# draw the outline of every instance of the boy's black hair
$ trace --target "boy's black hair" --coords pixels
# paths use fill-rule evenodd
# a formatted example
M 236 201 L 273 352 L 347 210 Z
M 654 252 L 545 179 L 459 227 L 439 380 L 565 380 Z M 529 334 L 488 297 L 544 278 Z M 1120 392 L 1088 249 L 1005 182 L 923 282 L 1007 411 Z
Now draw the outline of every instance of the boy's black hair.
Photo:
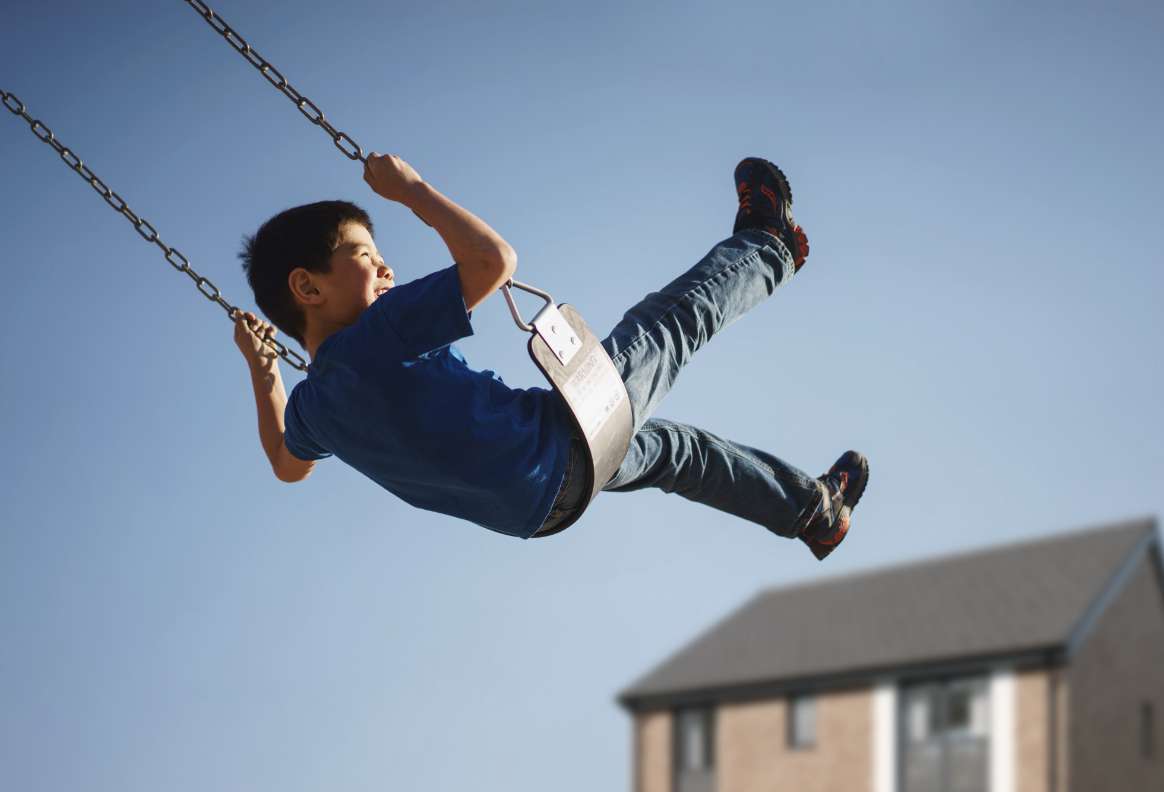
M 265 316 L 282 332 L 304 345 L 305 315 L 291 293 L 287 278 L 292 270 L 301 267 L 311 272 L 329 272 L 329 260 L 337 245 L 341 226 L 347 222 L 357 222 L 374 235 L 372 220 L 363 209 L 347 201 L 333 200 L 313 203 L 288 209 L 267 220 L 253 236 L 244 237 L 244 246 L 239 255 L 258 306 Z

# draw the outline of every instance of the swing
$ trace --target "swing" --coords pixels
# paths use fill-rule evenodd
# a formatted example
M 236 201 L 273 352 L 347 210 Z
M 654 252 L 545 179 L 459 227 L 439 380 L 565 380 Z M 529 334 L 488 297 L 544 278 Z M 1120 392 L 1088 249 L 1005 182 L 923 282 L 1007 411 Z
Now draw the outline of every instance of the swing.
M 587 498 L 576 511 L 553 529 L 535 534 L 538 538 L 560 532 L 576 522 L 607 481 L 615 474 L 628 449 L 633 430 L 633 419 L 625 385 L 604 348 L 578 312 L 567 303 L 556 304 L 549 293 L 512 279 L 500 287 L 517 327 L 531 335 L 527 347 L 532 360 L 567 407 L 584 449 Z M 113 209 L 128 219 L 142 238 L 160 247 L 167 262 L 176 270 L 189 276 L 202 296 L 222 307 L 232 322 L 240 310 L 224 298 L 216 285 L 191 267 L 188 259 L 176 248 L 168 246 L 149 222 L 132 211 L 126 202 L 91 171 L 73 151 L 61 144 L 45 124 L 29 115 L 22 100 L 0 88 L 0 100 L 9 111 L 25 120 L 36 138 L 51 146 L 71 169 L 77 172 Z M 347 133 L 337 130 L 312 101 L 298 92 L 277 70 L 201 0 L 185 0 L 196 12 L 271 83 L 290 99 L 307 119 L 328 133 L 336 147 L 352 161 L 367 161 L 362 149 Z M 542 297 L 546 304 L 526 324 L 512 296 L 512 287 Z M 302 356 L 275 339 L 263 339 L 291 367 L 306 373 L 308 364 Z

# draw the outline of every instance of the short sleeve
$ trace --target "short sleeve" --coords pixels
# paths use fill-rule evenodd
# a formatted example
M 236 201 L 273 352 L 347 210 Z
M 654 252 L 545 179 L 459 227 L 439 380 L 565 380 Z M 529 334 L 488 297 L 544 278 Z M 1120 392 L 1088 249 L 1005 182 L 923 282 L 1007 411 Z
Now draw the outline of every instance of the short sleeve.
M 392 289 L 378 299 L 369 309 L 374 321 L 386 322 L 401 341 L 406 352 L 414 357 L 448 345 L 473 334 L 469 313 L 466 308 L 457 269 L 455 265 Z
M 300 413 L 302 393 L 298 385 L 293 391 L 287 403 L 284 413 L 284 443 L 290 453 L 301 460 L 312 461 L 323 459 L 332 455 L 329 451 L 325 449 L 311 438 Z

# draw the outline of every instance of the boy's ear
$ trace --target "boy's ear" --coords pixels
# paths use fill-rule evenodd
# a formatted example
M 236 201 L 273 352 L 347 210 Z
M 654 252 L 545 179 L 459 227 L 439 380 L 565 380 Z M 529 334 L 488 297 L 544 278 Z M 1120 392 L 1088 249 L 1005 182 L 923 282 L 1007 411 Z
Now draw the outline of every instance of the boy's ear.
M 288 285 L 296 301 L 302 304 L 319 304 L 324 299 L 310 271 L 300 267 L 292 270 L 288 277 Z

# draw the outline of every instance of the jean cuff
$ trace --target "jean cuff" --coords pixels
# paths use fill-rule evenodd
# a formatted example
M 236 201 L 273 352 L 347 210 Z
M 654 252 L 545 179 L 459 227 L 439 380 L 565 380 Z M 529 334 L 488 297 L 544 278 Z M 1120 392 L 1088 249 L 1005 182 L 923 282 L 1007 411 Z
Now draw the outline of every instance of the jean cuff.
M 813 482 L 816 486 L 817 496 L 807 505 L 801 511 L 792 524 L 793 530 L 789 538 L 797 538 L 803 535 L 806 530 L 821 512 L 827 502 L 827 493 L 824 485 L 814 479 Z
M 777 236 L 760 228 L 743 229 L 736 235 L 741 236 L 753 235 L 751 240 L 761 242 L 774 250 L 781 262 L 783 273 L 781 283 L 796 273 L 795 259 L 785 243 Z

